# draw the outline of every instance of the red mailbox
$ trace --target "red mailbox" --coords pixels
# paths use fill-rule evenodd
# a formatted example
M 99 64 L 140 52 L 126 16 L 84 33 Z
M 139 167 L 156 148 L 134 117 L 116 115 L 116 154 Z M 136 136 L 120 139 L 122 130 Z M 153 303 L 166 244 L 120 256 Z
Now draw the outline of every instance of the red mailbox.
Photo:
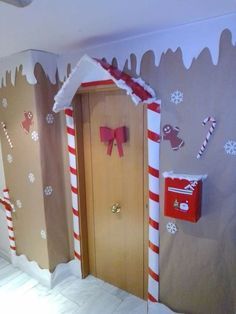
M 204 175 L 193 175 L 175 174 L 172 172 L 166 172 L 162 174 L 165 178 L 165 192 L 164 215 L 170 217 L 188 221 L 193 222 L 197 222 L 201 216 L 201 209 L 202 187 L 202 181 L 208 176 Z

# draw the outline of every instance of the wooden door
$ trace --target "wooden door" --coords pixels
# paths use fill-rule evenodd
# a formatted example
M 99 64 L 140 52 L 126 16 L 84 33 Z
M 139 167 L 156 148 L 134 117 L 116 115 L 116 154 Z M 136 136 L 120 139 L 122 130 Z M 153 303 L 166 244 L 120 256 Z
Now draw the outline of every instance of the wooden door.
M 144 297 L 144 266 L 145 262 L 144 241 L 147 223 L 144 230 L 144 212 L 145 208 L 144 203 L 144 109 L 143 105 L 135 106 L 129 97 L 123 91 L 118 91 L 97 92 L 81 95 L 84 156 L 84 161 L 86 196 L 87 220 L 88 233 L 89 267 L 90 273 L 103 280 L 140 297 Z M 115 141 L 111 156 L 107 155 L 107 144 L 101 142 L 99 130 L 102 125 L 113 129 L 124 125 L 128 131 L 128 141 L 123 144 L 124 156 L 120 158 Z M 121 208 L 119 213 L 113 213 L 111 209 L 114 203 L 119 203 Z

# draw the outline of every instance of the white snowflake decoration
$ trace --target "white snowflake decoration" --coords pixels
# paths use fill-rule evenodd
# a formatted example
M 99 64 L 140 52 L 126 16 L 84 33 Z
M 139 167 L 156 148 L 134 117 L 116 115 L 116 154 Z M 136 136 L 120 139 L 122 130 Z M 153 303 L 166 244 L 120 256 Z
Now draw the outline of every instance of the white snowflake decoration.
M 35 179 L 35 177 L 33 173 L 29 173 L 28 178 L 31 183 L 34 183 Z
M 22 208 L 22 202 L 20 200 L 16 200 L 16 205 L 18 208 Z
M 8 163 L 12 163 L 13 162 L 13 158 L 11 154 L 9 154 L 8 153 L 7 158 Z
M 172 234 L 175 234 L 178 230 L 176 224 L 171 222 L 168 222 L 166 226 L 167 231 Z
M 2 104 L 3 108 L 7 108 L 8 104 L 7 99 L 5 98 L 2 99 Z
M 52 186 L 46 186 L 44 190 L 44 192 L 46 196 L 50 196 L 53 192 L 53 190 Z
M 46 233 L 46 231 L 45 230 L 41 230 L 40 235 L 41 233 L 41 238 L 44 239 L 46 239 L 47 238 Z
M 37 132 L 35 131 L 34 130 L 31 134 L 31 136 L 32 140 L 37 141 L 38 141 L 39 137 Z
M 47 123 L 49 124 L 53 124 L 54 122 L 54 115 L 52 113 L 48 113 L 50 114 L 47 114 L 46 119 Z
M 225 152 L 230 155 L 236 155 L 236 141 L 230 140 L 229 141 L 228 140 L 224 146 Z
M 181 103 L 182 101 L 183 103 L 183 92 L 182 92 L 178 90 L 174 91 L 171 95 L 171 98 L 170 99 L 172 103 L 176 104 L 176 105 Z

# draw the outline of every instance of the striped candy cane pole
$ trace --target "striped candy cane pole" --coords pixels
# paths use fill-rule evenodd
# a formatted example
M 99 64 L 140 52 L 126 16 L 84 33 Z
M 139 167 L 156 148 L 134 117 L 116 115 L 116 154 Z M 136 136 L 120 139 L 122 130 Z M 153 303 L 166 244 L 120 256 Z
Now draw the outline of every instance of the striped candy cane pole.
M 3 193 L 5 204 L 5 209 L 7 221 L 8 231 L 10 246 L 10 248 L 12 255 L 16 255 L 16 248 L 14 232 L 13 226 L 12 213 L 13 206 L 12 205 L 10 202 L 9 194 L 9 190 L 4 188 Z
M 78 189 L 77 160 L 76 155 L 77 157 L 76 150 L 75 129 L 75 125 L 73 115 L 73 108 L 69 108 L 65 110 L 66 120 L 67 133 L 68 145 L 69 160 L 70 170 L 71 192 L 72 196 L 72 200 L 73 222 L 73 226 L 74 248 L 74 255 L 77 260 L 81 260 L 80 238 L 79 221 L 79 210 Z
M 212 122 L 211 126 L 203 143 L 198 153 L 197 158 L 198 160 L 201 157 L 206 148 L 208 142 L 212 134 L 213 133 L 216 126 L 216 120 L 212 117 L 207 117 L 203 120 L 202 125 L 205 126 L 208 121 Z
M 2 127 L 7 140 L 10 147 L 11 148 L 13 148 L 13 145 L 9 136 L 7 130 L 6 126 L 4 122 L 1 122 L 1 125 Z
M 147 108 L 148 142 L 148 161 L 149 183 L 149 248 L 148 291 L 148 300 L 151 302 L 159 302 L 159 219 L 160 215 L 159 198 L 159 161 L 160 139 L 160 104 L 157 101 L 149 104 Z

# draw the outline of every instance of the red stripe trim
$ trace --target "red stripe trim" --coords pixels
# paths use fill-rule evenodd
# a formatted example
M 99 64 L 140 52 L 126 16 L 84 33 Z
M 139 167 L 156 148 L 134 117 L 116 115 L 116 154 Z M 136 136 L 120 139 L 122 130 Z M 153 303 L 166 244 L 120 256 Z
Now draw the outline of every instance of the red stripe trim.
M 74 232 L 74 238 L 79 241 L 80 241 L 80 235 L 78 235 L 78 234 Z
M 69 108 L 68 108 L 66 109 L 65 110 L 65 114 L 71 117 L 73 117 L 73 109 Z
M 149 240 L 149 248 L 154 252 L 158 254 L 159 254 L 159 247 L 154 244 Z
M 157 178 L 159 178 L 159 170 L 154 168 L 150 166 L 148 166 L 148 173 Z
M 16 251 L 16 247 L 12 246 L 10 246 L 11 249 L 15 251 Z
M 70 171 L 73 175 L 77 175 L 77 170 L 75 168 L 71 167 L 70 166 Z
M 6 216 L 7 220 L 11 221 L 12 223 L 12 218 L 7 216 L 7 218 Z
M 79 211 L 73 208 L 72 207 L 73 214 L 78 217 L 79 217 Z
M 74 250 L 74 254 L 77 259 L 81 260 L 81 256 L 75 251 Z
M 78 194 L 78 189 L 72 186 L 71 187 L 71 191 L 76 194 Z
M 149 267 L 148 270 L 149 275 L 156 281 L 159 282 L 159 275 L 157 274 Z
M 13 232 L 14 231 L 12 227 L 8 226 L 8 230 L 9 230 Z
M 68 150 L 71 154 L 76 155 L 76 151 L 74 147 L 73 149 L 72 147 L 68 145 Z
M 8 190 L 7 188 L 2 191 L 4 192 L 9 192 L 9 188 Z
M 160 104 L 158 104 L 154 102 L 149 104 L 148 104 L 147 108 L 152 111 L 157 112 L 155 113 L 160 113 Z
M 148 292 L 148 300 L 152 302 L 157 302 L 159 301 L 155 298 Z
M 72 127 L 67 127 L 67 133 L 73 136 L 75 136 L 75 129 L 71 128 Z
M 152 130 L 148 130 L 148 139 L 149 139 L 155 142 L 159 143 L 160 141 L 160 135 L 156 133 L 151 131 Z
M 114 84 L 114 81 L 112 80 L 102 80 L 100 81 L 94 81 L 82 83 L 81 86 L 84 87 L 96 86 L 103 85 L 109 85 Z
M 159 195 L 155 193 L 154 193 L 151 191 L 149 191 L 149 198 L 154 201 L 157 202 L 159 202 Z
M 9 239 L 13 241 L 15 241 L 15 238 L 10 236 L 9 235 Z
M 149 218 L 149 225 L 151 225 L 154 229 L 159 230 L 159 223 L 154 220 L 150 217 Z

